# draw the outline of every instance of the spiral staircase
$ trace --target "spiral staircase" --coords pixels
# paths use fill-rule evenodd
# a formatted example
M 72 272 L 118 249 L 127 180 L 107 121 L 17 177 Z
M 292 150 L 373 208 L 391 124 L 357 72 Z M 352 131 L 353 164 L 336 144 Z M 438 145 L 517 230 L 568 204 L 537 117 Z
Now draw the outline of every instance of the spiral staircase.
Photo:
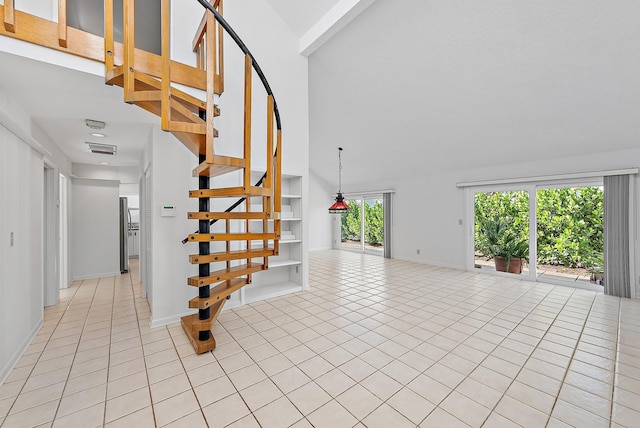
M 188 212 L 188 218 L 197 221 L 197 231 L 189 235 L 182 243 L 197 243 L 197 253 L 188 256 L 190 263 L 198 266 L 198 274 L 187 279 L 187 284 L 197 289 L 197 296 L 187 302 L 190 308 L 198 309 L 198 314 L 182 317 L 182 325 L 197 354 L 215 349 L 216 343 L 211 330 L 227 298 L 234 292 L 251 283 L 253 274 L 268 268 L 268 260 L 279 253 L 281 192 L 281 127 L 276 102 L 267 81 L 252 55 L 222 16 L 222 0 L 209 3 L 205 0 L 198 0 L 206 10 L 196 33 L 192 47 L 197 57 L 197 71 L 191 76 L 182 74 L 181 80 L 190 79 L 207 94 L 205 99 L 199 99 L 178 88 L 172 74 L 175 64 L 170 58 L 170 0 L 162 0 L 162 47 L 160 75 L 152 75 L 139 69 L 134 37 L 135 32 L 134 0 L 123 0 L 124 28 L 122 54 L 116 51 L 117 46 L 114 42 L 113 0 L 105 0 L 105 51 L 106 83 L 124 88 L 124 101 L 138 106 L 160 117 L 162 129 L 172 133 L 196 158 L 192 175 L 198 177 L 199 189 L 189 190 L 189 197 L 197 200 L 198 211 Z M 242 158 L 219 155 L 215 153 L 215 143 L 218 133 L 214 126 L 215 121 L 223 112 L 214 102 L 222 95 L 224 87 L 222 32 L 227 32 L 244 54 L 244 135 Z M 267 94 L 266 171 L 257 183 L 251 184 L 252 118 L 252 78 L 255 73 L 261 79 Z M 215 178 L 239 170 L 242 184 L 234 187 L 213 187 Z M 236 202 L 224 211 L 212 211 L 212 198 L 237 198 Z M 213 234 L 213 223 L 224 222 L 224 231 Z M 256 232 L 256 223 L 261 231 Z M 251 203 L 257 198 L 259 203 Z

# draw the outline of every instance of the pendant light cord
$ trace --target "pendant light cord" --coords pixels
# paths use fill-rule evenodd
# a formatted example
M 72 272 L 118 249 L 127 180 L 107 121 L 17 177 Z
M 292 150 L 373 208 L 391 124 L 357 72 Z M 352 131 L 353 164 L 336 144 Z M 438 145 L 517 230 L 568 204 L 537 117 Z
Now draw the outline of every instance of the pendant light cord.
M 342 173 L 342 172 L 341 153 L 343 149 L 341 147 L 337 148 L 339 149 L 339 193 L 341 193 L 341 189 Z

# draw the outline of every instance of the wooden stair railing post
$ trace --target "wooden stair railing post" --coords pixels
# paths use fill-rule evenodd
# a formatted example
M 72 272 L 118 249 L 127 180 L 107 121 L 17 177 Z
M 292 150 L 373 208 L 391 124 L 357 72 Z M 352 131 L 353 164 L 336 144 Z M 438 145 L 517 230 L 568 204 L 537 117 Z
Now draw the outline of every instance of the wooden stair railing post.
M 128 103 L 134 101 L 135 79 L 135 67 L 134 63 L 135 55 L 135 0 L 123 0 L 123 17 L 124 47 L 123 78 L 124 100 Z
M 115 57 L 114 30 L 114 23 L 113 0 L 104 0 L 104 7 L 105 25 L 104 29 L 105 33 L 104 42 L 105 78 L 114 69 L 115 65 L 114 59 Z
M 61 47 L 67 47 L 67 7 L 66 9 L 67 0 L 58 0 L 58 42 Z
M 220 93 L 224 92 L 224 46 L 223 42 L 224 38 L 224 30 L 221 25 L 215 22 L 215 27 L 211 30 L 214 31 L 217 29 L 217 54 L 215 57 L 215 77 L 218 82 L 217 88 L 219 92 L 215 93 Z M 223 0 L 217 0 L 217 9 L 221 16 L 223 14 Z
M 15 7 L 14 0 L 4 0 L 4 13 L 3 22 L 5 30 L 12 33 L 16 33 L 15 22 Z
M 213 112 L 214 106 L 214 94 L 221 92 L 216 92 L 217 88 L 215 75 L 216 51 L 216 45 L 215 20 L 211 13 L 206 13 L 206 26 L 205 43 L 206 47 L 205 60 L 207 87 L 206 102 L 207 100 L 207 117 L 209 120 L 206 127 L 206 163 L 213 163 L 214 149 L 214 116 Z
M 252 95 L 252 69 L 251 58 L 245 54 L 244 71 L 244 158 L 246 163 L 242 180 L 245 189 L 251 186 L 251 117 Z M 247 197 L 245 204 L 245 212 L 251 212 L 251 198 Z M 245 229 L 249 234 L 251 222 L 248 218 L 245 223 Z M 252 240 L 246 240 L 246 248 L 251 251 L 252 245 Z M 247 264 L 251 262 L 251 259 L 247 259 Z M 264 234 L 269 231 L 263 230 Z
M 249 55 L 245 55 L 244 70 L 244 156 L 246 164 L 245 166 L 243 180 L 243 187 L 248 188 L 251 184 L 251 131 L 252 85 L 252 61 Z
M 276 213 L 274 216 L 274 232 L 277 239 L 274 242 L 274 247 L 275 255 L 279 255 L 279 241 L 281 234 L 281 201 L 282 191 L 281 187 L 282 167 L 282 137 L 281 130 L 278 128 L 276 136 L 275 167 L 274 198 L 274 212 Z
M 272 96 L 267 96 L 266 121 L 267 128 L 266 135 L 266 160 L 265 179 L 262 186 L 269 189 L 273 189 L 273 177 L 274 171 L 273 166 L 274 141 L 273 143 L 274 120 L 274 101 Z M 263 211 L 267 214 L 263 223 L 264 230 L 268 230 L 269 220 L 273 218 L 273 209 L 272 205 L 273 201 L 272 197 L 273 193 L 270 194 L 270 195 L 263 197 Z M 264 263 L 268 265 L 268 257 L 264 257 Z M 266 240 L 263 246 L 267 246 Z
M 170 47 L 170 0 L 162 0 L 161 7 L 161 40 L 162 60 L 161 113 L 161 129 L 166 130 L 170 129 L 171 113 L 171 106 L 170 102 L 171 96 L 171 70 Z M 212 116 L 207 117 L 212 119 Z

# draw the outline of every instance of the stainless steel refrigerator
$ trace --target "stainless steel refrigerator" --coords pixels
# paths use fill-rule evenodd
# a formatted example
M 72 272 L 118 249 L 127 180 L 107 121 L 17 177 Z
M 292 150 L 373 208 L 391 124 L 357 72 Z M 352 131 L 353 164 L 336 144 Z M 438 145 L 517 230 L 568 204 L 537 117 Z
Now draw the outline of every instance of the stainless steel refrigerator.
M 128 244 L 128 233 L 130 225 L 128 202 L 126 197 L 119 197 L 119 223 L 120 245 L 120 269 L 122 274 L 128 272 L 129 265 Z

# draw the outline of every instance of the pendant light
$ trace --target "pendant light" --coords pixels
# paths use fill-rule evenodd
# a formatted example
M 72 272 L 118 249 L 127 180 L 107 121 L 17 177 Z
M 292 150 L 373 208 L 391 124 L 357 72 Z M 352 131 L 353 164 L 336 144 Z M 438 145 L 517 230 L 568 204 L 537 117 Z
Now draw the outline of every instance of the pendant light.
M 329 209 L 329 214 L 341 214 L 346 212 L 350 209 L 344 202 L 344 198 L 341 192 L 341 174 L 342 168 L 341 157 L 341 153 L 343 149 L 339 146 L 339 190 L 335 202 Z

